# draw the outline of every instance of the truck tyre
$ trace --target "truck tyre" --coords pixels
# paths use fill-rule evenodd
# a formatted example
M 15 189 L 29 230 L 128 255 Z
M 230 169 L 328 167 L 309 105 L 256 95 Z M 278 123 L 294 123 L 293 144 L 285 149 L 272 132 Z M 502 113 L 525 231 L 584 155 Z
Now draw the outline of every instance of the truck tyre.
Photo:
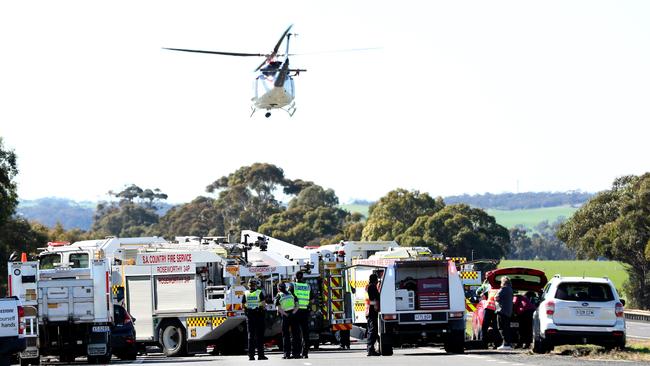
M 183 326 L 177 322 L 168 322 L 159 327 L 159 341 L 162 347 L 164 354 L 168 357 L 176 357 L 186 355 L 186 346 L 187 342 Z
M 67 364 L 73 363 L 74 362 L 76 357 L 72 354 L 61 354 L 58 358 L 60 362 Z
M 460 354 L 464 353 L 464 344 L 465 338 L 463 330 L 452 330 L 449 335 L 444 344 L 444 348 L 447 353 L 451 353 Z
M 393 346 L 392 342 L 391 335 L 386 333 L 381 333 L 379 336 L 379 350 L 381 355 L 384 356 L 392 356 L 393 354 Z
M 38 358 L 20 358 L 20 365 L 23 366 L 33 365 L 37 366 L 40 365 L 40 357 Z

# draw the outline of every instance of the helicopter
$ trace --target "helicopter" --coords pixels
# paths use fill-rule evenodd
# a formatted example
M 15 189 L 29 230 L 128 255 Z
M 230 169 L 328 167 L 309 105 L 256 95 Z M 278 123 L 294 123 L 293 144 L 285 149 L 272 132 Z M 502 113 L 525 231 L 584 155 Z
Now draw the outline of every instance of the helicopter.
M 306 72 L 306 69 L 289 68 L 289 47 L 290 39 L 293 34 L 289 33 L 294 25 L 290 25 L 284 32 L 270 53 L 249 53 L 214 51 L 173 48 L 162 48 L 167 50 L 232 56 L 245 57 L 265 57 L 264 61 L 253 71 L 259 73 L 255 80 L 254 89 L 254 95 L 251 99 L 252 103 L 251 107 L 252 111 L 250 116 L 253 116 L 257 110 L 266 110 L 265 117 L 269 119 L 272 110 L 277 109 L 283 110 L 291 116 L 296 112 L 295 99 L 295 91 L 293 77 L 298 76 L 300 72 Z M 286 42 L 286 50 L 284 54 L 278 53 L 283 42 Z

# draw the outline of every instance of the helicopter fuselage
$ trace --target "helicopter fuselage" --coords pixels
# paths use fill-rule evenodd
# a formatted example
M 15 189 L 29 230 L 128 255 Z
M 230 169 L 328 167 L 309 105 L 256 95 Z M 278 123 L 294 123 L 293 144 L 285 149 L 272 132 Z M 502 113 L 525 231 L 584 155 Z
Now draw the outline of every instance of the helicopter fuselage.
M 295 97 L 295 91 L 293 78 L 287 75 L 287 76 L 282 86 L 276 86 L 276 75 L 270 75 L 260 74 L 256 79 L 254 85 L 254 95 L 252 99 L 254 108 L 268 110 L 282 108 L 292 103 Z

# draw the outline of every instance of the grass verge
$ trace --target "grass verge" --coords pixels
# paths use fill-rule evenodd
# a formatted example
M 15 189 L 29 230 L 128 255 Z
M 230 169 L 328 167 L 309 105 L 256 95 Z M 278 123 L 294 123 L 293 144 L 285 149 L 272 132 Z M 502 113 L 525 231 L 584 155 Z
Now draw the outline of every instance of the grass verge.
M 608 359 L 636 361 L 650 361 L 650 341 L 642 340 L 628 339 L 627 342 L 626 348 L 621 350 L 608 350 L 601 346 L 589 345 L 581 345 L 561 346 L 555 347 L 553 353 L 561 355 L 594 359 Z

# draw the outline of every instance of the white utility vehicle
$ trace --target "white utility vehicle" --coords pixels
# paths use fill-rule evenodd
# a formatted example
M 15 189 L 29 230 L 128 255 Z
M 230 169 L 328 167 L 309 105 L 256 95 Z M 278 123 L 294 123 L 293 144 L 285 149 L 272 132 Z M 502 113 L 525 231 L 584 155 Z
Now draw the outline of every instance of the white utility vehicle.
M 542 301 L 533 316 L 533 351 L 537 353 L 545 353 L 551 351 L 555 345 L 588 343 L 602 345 L 608 348 L 621 348 L 625 346 L 626 338 L 626 329 L 624 313 L 624 300 L 621 300 L 611 280 L 607 278 L 581 277 L 563 277 L 556 275 L 545 286 L 542 297 Z
M 70 363 L 78 356 L 87 356 L 88 363 L 109 363 L 111 358 L 110 331 L 113 321 L 113 309 L 110 291 L 110 277 L 111 267 L 107 259 L 103 258 L 96 259 L 82 249 L 63 252 L 47 252 L 40 255 L 37 283 L 39 335 L 39 349 L 41 355 L 54 355 L 62 362 Z M 55 246 L 64 244 L 58 242 Z
M 367 322 L 365 312 L 366 287 L 370 274 L 374 273 L 378 275 L 380 281 L 379 322 L 379 347 L 382 355 L 392 355 L 393 347 L 408 344 L 420 344 L 443 343 L 446 351 L 452 353 L 462 353 L 464 349 L 465 327 L 465 298 L 461 277 L 454 261 L 441 255 L 433 255 L 428 248 L 412 247 L 393 247 L 386 251 L 376 253 L 365 259 L 353 260 L 350 277 L 355 289 L 355 323 L 363 325 Z

